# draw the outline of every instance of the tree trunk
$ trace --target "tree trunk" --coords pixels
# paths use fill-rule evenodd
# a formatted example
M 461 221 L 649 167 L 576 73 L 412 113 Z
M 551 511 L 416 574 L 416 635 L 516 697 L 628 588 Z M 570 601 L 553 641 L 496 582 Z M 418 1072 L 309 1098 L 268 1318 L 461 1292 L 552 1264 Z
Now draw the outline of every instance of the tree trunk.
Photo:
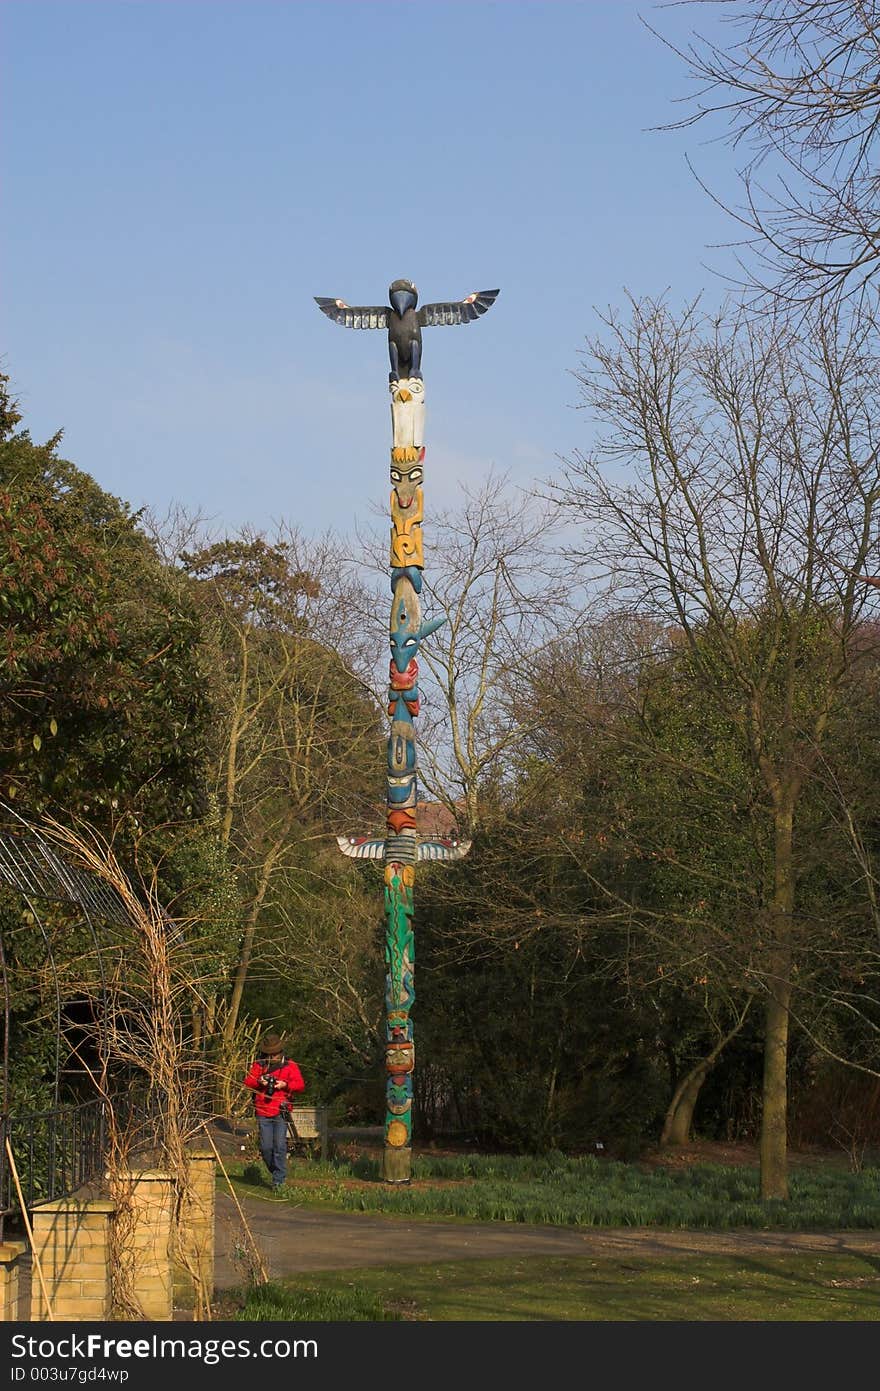
M 773 942 L 770 954 L 767 984 L 769 992 L 765 1010 L 765 1027 L 762 1114 L 760 1141 L 760 1193 L 763 1200 L 786 1200 L 788 1195 L 787 1118 L 787 1062 L 791 984 L 791 926 L 794 889 L 792 846 L 793 811 L 790 804 L 777 810 L 775 818 L 775 887 L 771 921 Z
M 680 1147 L 690 1145 L 692 1118 L 696 1102 L 711 1065 L 702 1059 L 681 1081 L 676 1089 L 666 1113 L 660 1139 L 660 1147 Z
M 276 862 L 280 855 L 286 836 L 286 832 L 279 837 L 268 852 L 260 870 L 256 893 L 244 929 L 239 960 L 235 975 L 229 1008 L 223 1033 L 224 1039 L 229 1042 L 234 1034 L 248 972 L 258 918 Z
M 761 1199 L 788 1199 L 787 1120 L 787 1058 L 790 988 L 784 963 L 776 967 L 777 978 L 771 987 L 772 993 L 766 1004 L 762 1120 L 760 1141 Z
M 680 1081 L 676 1088 L 666 1113 L 660 1139 L 660 1146 L 687 1146 L 691 1140 L 691 1128 L 694 1109 L 703 1083 L 726 1045 L 741 1031 L 752 1002 L 750 997 L 733 1027 L 718 1042 L 706 1057 L 698 1062 Z

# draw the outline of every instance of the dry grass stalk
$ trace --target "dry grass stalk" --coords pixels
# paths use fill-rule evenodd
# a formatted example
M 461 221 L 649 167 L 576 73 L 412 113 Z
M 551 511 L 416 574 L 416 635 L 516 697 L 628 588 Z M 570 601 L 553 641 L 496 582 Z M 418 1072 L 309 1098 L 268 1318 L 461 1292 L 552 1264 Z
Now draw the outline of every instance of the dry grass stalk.
M 173 1185 L 170 1258 L 184 1271 L 192 1288 L 194 1320 L 210 1319 L 212 1296 L 199 1254 L 186 1227 L 197 1202 L 191 1171 L 191 1149 L 204 1120 L 205 1100 L 214 1092 L 203 1061 L 194 1058 L 187 1027 L 194 992 L 200 986 L 200 969 L 180 924 L 170 921 L 158 898 L 155 876 L 136 893 L 110 847 L 89 829 L 80 834 L 48 818 L 42 828 L 68 858 L 99 878 L 117 894 L 125 908 L 131 928 L 107 934 L 102 944 L 100 970 L 84 970 L 77 986 L 80 996 L 89 999 L 96 1020 L 95 1039 L 103 1065 L 103 1078 L 93 1078 L 106 1103 L 109 1117 L 107 1183 L 119 1207 L 115 1227 L 114 1303 L 118 1317 L 143 1318 L 136 1294 L 136 1274 L 131 1222 L 133 1173 L 138 1162 L 169 1171 Z M 104 1079 L 125 1076 L 129 1096 L 139 1088 L 148 1122 L 140 1135 L 132 1117 L 122 1116 L 113 1085 Z
M 241 1239 L 239 1243 L 244 1255 L 248 1284 L 264 1284 L 268 1282 L 269 1276 L 262 1254 L 254 1238 L 222 1160 L 210 1134 L 205 1126 L 205 1133 L 227 1185 L 228 1190 L 236 1208 L 240 1221 Z
M 5 1139 L 5 1150 L 14 1182 L 23 1219 L 30 1245 L 34 1267 L 36 1271 L 45 1303 L 48 1321 L 54 1321 L 54 1312 L 46 1284 L 41 1262 L 38 1255 L 34 1241 L 33 1232 L 22 1191 L 18 1171 L 8 1135 Z

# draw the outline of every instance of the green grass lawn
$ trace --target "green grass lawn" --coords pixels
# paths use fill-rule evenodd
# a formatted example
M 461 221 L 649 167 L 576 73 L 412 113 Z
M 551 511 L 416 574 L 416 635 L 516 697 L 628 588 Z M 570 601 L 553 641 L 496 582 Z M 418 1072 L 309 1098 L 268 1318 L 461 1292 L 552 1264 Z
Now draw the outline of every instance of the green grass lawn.
M 249 1321 L 745 1321 L 786 1322 L 877 1321 L 880 1317 L 880 1256 L 794 1251 L 758 1256 L 704 1254 L 643 1258 L 524 1257 L 310 1273 L 224 1296 L 224 1317 Z M 880 1171 L 876 1166 L 853 1172 L 838 1164 L 792 1164 L 788 1203 L 760 1201 L 758 1168 L 709 1164 L 668 1167 L 551 1154 L 542 1157 L 416 1155 L 410 1185 L 385 1185 L 380 1178 L 377 1158 L 363 1157 L 350 1161 L 292 1161 L 282 1196 L 270 1195 L 267 1176 L 260 1163 L 236 1162 L 227 1168 L 237 1192 L 305 1208 L 382 1214 L 444 1222 L 499 1221 L 597 1227 L 633 1227 L 727 1231 L 734 1229 L 812 1231 L 880 1228 Z
M 661 1259 L 520 1258 L 325 1272 L 287 1279 L 231 1297 L 224 1316 L 247 1321 L 674 1321 L 877 1321 L 880 1317 L 880 1260 L 868 1257 L 796 1253 L 758 1257 L 694 1255 L 672 1261 Z

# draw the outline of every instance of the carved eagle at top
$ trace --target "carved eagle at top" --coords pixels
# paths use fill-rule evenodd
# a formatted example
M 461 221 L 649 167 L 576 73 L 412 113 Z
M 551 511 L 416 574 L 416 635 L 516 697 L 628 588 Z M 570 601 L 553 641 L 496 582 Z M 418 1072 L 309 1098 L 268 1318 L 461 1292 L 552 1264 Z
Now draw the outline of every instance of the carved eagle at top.
M 341 326 L 359 329 L 386 329 L 388 333 L 388 346 L 391 369 L 388 377 L 392 382 L 404 377 L 421 378 L 421 328 L 469 323 L 481 316 L 491 307 L 499 293 L 498 289 L 474 292 L 461 300 L 430 303 L 418 308 L 418 291 L 411 281 L 400 279 L 394 281 L 389 288 L 390 305 L 372 306 L 351 306 L 341 299 L 315 297 L 316 302 L 324 314 Z

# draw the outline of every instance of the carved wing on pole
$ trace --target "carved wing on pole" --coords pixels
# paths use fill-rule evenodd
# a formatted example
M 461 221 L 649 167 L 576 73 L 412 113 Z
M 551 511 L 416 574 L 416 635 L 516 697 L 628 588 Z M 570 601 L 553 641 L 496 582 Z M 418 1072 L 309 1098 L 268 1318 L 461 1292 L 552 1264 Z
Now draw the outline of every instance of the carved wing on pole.
M 350 306 L 340 299 L 321 297 L 313 297 L 323 313 L 339 325 L 357 329 L 388 329 L 391 310 L 389 306 Z
M 419 324 L 423 327 L 464 324 L 474 321 L 490 309 L 499 293 L 499 288 L 472 293 L 461 301 L 432 303 L 422 306 L 417 312 Z
M 343 854 L 355 858 L 366 858 L 384 860 L 385 856 L 385 839 L 376 839 L 363 836 L 337 836 L 337 843 Z
M 419 861 L 434 860 L 450 861 L 460 859 L 467 855 L 472 842 L 442 837 L 431 837 L 418 840 L 417 857 Z M 337 836 L 337 843 L 342 853 L 349 857 L 382 860 L 386 859 L 386 843 L 384 839 L 372 838 L 364 836 Z
M 460 859 L 467 855 L 471 845 L 471 841 L 460 841 L 453 839 L 436 837 L 420 840 L 418 846 L 418 860 L 442 860 L 446 861 Z

